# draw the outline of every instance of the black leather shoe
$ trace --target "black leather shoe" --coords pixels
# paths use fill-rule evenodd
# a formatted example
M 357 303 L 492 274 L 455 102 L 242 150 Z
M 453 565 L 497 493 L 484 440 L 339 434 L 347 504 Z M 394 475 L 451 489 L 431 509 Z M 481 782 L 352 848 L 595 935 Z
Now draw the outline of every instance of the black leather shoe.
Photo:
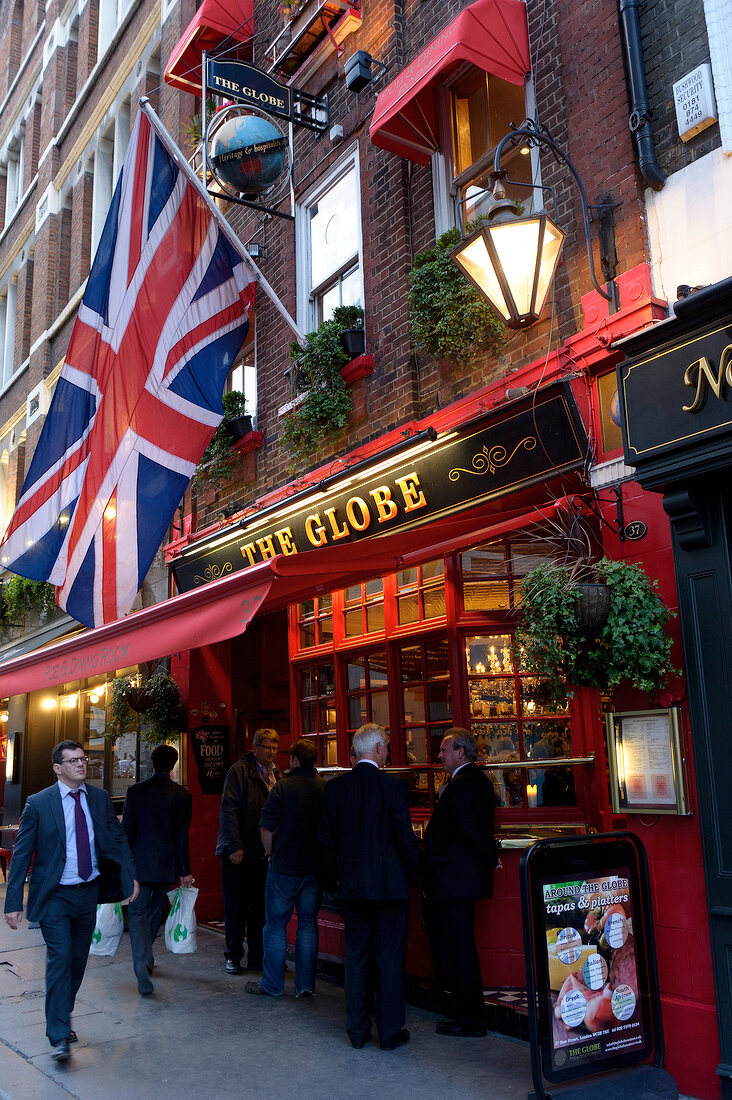
M 64 1062 L 70 1058 L 70 1052 L 68 1039 L 63 1039 L 54 1045 L 51 1055 L 52 1059 L 58 1062 Z
M 242 974 L 242 968 L 240 964 L 230 959 L 226 960 L 225 968 L 226 972 L 230 974 Z
M 363 1038 L 359 1040 L 350 1039 L 352 1047 L 355 1049 L 363 1049 L 366 1044 L 372 1039 L 372 1034 L 370 1029 Z
M 410 1032 L 406 1029 L 400 1029 L 394 1039 L 389 1042 L 381 1042 L 381 1049 L 387 1051 L 393 1050 L 408 1043 L 410 1039 Z
M 485 1037 L 488 1029 L 476 1026 L 466 1026 L 461 1024 L 457 1021 L 449 1020 L 443 1020 L 438 1022 L 435 1029 L 437 1034 L 448 1036 L 461 1037 Z
M 67 1039 L 68 1043 L 75 1043 L 78 1041 L 78 1037 L 75 1031 L 71 1030 L 69 1034 Z

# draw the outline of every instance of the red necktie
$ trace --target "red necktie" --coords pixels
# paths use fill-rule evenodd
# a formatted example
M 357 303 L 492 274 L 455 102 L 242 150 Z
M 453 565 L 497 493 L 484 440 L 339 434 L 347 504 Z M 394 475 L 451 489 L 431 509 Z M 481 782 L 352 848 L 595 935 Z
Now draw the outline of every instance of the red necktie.
M 92 866 L 89 836 L 86 818 L 81 803 L 81 789 L 70 793 L 75 802 L 75 829 L 78 873 L 81 878 L 86 880 L 91 876 Z

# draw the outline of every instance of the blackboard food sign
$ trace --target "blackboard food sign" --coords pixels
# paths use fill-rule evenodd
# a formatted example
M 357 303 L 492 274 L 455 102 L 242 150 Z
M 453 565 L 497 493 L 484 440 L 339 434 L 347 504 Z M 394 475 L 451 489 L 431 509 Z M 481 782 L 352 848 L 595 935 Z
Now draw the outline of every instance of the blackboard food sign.
M 529 980 L 529 1004 L 537 1005 L 537 1014 L 529 1021 L 533 1055 L 548 1081 L 560 1082 L 645 1061 L 654 1050 L 654 1035 L 660 1035 L 660 1017 L 645 857 L 640 841 L 629 834 L 608 834 L 543 841 L 533 845 L 521 863 L 527 954 L 533 964 Z
M 229 767 L 229 728 L 225 726 L 202 726 L 191 731 L 190 735 L 197 767 L 200 786 L 203 794 L 221 794 L 223 790 L 224 780 Z

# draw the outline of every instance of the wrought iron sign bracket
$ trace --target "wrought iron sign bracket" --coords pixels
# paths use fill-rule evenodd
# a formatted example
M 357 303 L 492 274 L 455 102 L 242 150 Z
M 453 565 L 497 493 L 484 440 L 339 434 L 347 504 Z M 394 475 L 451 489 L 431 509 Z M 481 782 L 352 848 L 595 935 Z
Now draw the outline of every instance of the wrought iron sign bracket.
M 621 486 L 617 484 L 605 488 L 615 496 L 616 520 L 615 524 L 606 519 L 599 507 L 599 493 L 595 489 L 592 501 L 588 497 L 572 498 L 585 507 L 606 527 L 616 535 L 622 543 L 626 540 L 626 531 L 623 508 Z
M 329 107 L 327 94 L 318 97 L 296 88 L 292 88 L 292 105 L 291 120 L 294 124 L 303 126 L 316 132 L 322 134 L 327 131 L 329 123 Z
M 278 217 L 293 222 L 295 221 L 295 217 L 291 214 L 279 210 L 274 207 L 267 207 L 252 201 L 234 195 L 228 192 L 225 193 L 207 188 L 208 193 L 215 199 L 223 200 L 248 207 L 264 214 Z

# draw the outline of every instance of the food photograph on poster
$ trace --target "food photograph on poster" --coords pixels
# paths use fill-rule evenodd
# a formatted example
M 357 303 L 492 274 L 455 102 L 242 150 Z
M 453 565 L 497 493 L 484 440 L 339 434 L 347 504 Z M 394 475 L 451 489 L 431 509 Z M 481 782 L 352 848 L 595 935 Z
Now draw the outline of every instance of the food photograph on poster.
M 629 870 L 621 868 L 616 872 L 593 880 L 542 883 L 548 977 L 551 1001 L 552 1061 L 557 1069 L 590 1063 L 613 1054 L 635 1051 L 646 1046 L 644 1028 Z

